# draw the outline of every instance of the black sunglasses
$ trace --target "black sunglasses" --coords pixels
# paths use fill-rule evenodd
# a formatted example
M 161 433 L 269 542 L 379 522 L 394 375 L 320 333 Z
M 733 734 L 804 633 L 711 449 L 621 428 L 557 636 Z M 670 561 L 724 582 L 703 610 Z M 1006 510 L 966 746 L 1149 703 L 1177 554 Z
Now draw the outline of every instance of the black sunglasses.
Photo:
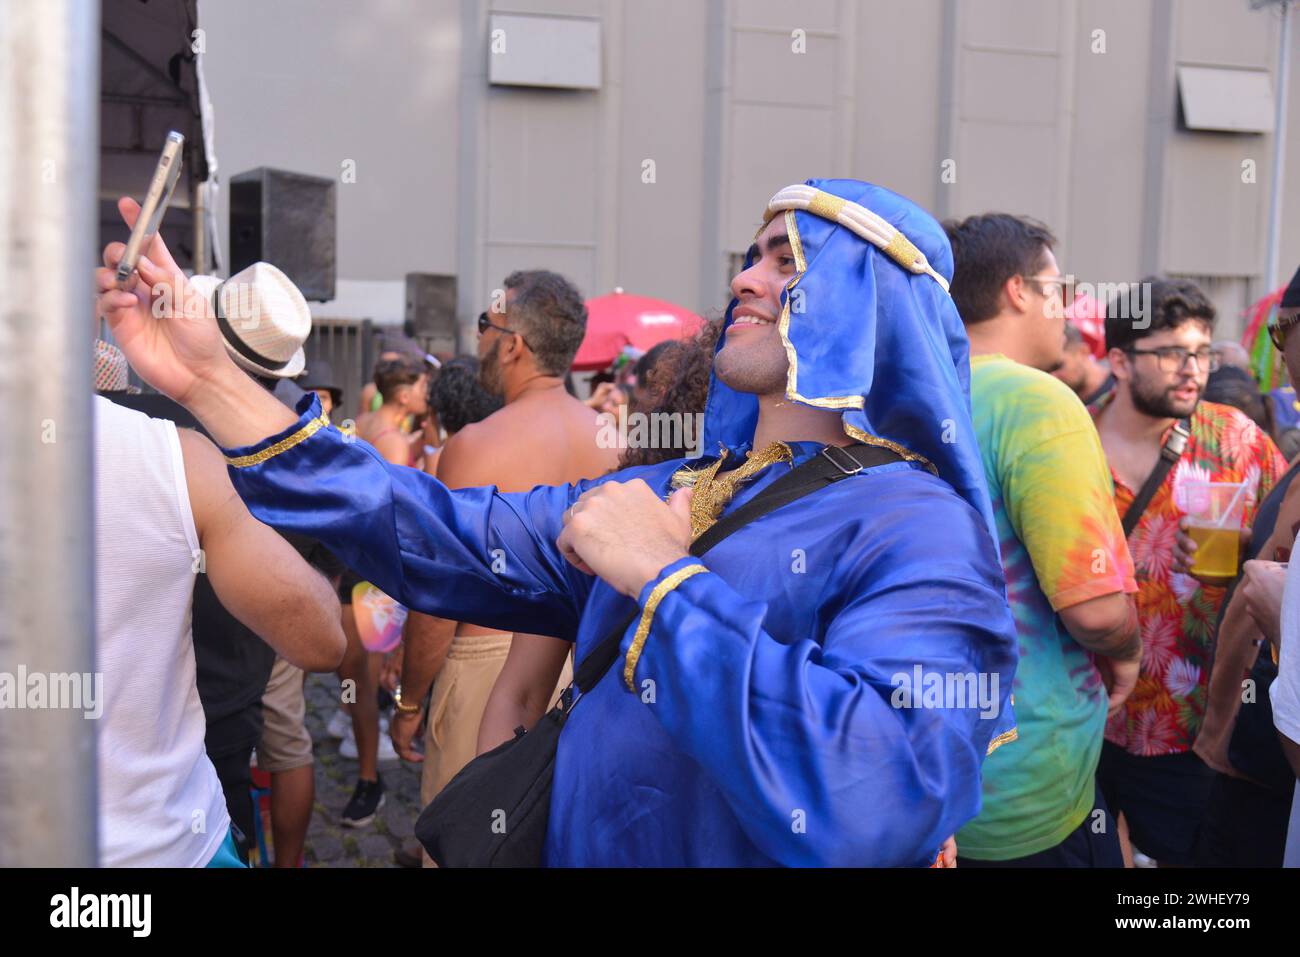
M 1272 324 L 1267 327 L 1270 339 L 1279 352 L 1284 351 L 1284 346 L 1286 335 L 1286 330 L 1300 321 L 1300 314 L 1293 314 L 1284 317 L 1280 317 Z
M 477 322 L 477 331 L 480 336 L 485 333 L 488 329 L 493 329 L 507 334 L 518 335 L 523 342 L 525 346 L 531 350 L 531 347 L 524 336 L 516 331 L 511 329 L 493 324 L 489 319 L 486 310 L 479 315 Z

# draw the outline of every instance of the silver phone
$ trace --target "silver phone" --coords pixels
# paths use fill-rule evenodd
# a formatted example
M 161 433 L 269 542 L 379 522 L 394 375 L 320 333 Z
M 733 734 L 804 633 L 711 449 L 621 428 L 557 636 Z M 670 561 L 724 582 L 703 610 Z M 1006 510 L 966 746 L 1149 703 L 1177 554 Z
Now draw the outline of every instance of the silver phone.
M 185 140 L 182 134 L 171 130 L 167 137 L 146 194 L 142 203 L 139 217 L 132 231 L 123 256 L 116 270 L 116 282 L 119 288 L 125 287 L 136 269 L 139 257 L 157 232 L 179 177 L 182 164 L 182 150 Z

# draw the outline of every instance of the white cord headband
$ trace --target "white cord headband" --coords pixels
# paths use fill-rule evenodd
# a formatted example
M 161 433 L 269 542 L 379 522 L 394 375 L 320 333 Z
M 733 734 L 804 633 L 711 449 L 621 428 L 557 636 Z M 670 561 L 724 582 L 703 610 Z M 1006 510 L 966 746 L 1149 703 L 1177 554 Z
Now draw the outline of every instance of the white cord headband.
M 803 210 L 847 228 L 860 237 L 876 246 L 903 268 L 915 274 L 928 274 L 947 292 L 949 288 L 949 282 L 931 267 L 925 255 L 898 229 L 881 217 L 861 205 L 807 185 L 794 185 L 783 189 L 773 196 L 767 207 L 767 220 L 782 210 Z

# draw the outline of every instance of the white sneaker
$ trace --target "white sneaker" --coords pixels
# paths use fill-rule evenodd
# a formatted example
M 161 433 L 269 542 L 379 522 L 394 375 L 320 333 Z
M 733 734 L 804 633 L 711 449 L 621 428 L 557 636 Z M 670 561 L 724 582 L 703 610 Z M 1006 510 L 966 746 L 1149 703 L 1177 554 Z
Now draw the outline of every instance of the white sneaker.
M 387 728 L 381 726 L 376 758 L 380 762 L 389 762 L 398 760 L 398 756 L 387 733 Z M 358 760 L 358 751 L 354 735 L 350 731 L 339 744 L 339 754 L 347 759 Z
M 342 739 L 352 733 L 351 715 L 339 708 L 328 722 L 326 732 L 329 737 L 336 739 Z
M 340 740 L 351 737 L 354 735 L 351 716 L 341 709 L 336 712 L 327 725 L 326 731 L 328 736 Z M 379 722 L 381 734 L 387 733 L 389 722 L 387 715 L 380 713 Z

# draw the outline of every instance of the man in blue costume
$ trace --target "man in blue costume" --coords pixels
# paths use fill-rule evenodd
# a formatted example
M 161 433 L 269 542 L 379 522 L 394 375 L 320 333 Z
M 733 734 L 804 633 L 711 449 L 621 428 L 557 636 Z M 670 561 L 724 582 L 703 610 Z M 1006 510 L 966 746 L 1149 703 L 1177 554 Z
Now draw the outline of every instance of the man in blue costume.
M 452 491 L 422 472 L 397 467 L 329 425 L 313 397 L 294 414 L 240 374 L 226 358 L 210 305 L 186 296 L 184 280 L 157 238 L 130 291 L 111 288 L 121 244 L 109 245 L 97 279 L 101 310 L 139 374 L 190 409 L 222 444 L 236 488 L 257 518 L 320 538 L 352 568 L 409 607 L 436 616 L 574 640 L 579 661 L 631 615 L 615 666 L 573 711 L 559 742 L 545 855 L 547 865 L 930 865 L 944 840 L 980 810 L 980 766 L 988 751 L 1015 736 L 1009 700 L 1017 653 L 983 472 L 970 418 L 967 336 L 946 289 L 953 262 L 939 223 L 914 204 L 882 188 L 851 180 L 816 180 L 778 192 L 733 287 L 705 415 L 704 458 L 631 469 L 580 484 L 505 495 L 490 487 Z M 692 537 L 828 446 L 887 446 L 900 458 L 859 472 L 754 520 L 698 559 L 687 554 Z M 167 295 L 182 306 L 155 318 L 150 296 Z M 952 689 L 979 685 L 980 695 L 954 702 Z M 138 207 L 123 199 L 123 217 L 132 224 Z

